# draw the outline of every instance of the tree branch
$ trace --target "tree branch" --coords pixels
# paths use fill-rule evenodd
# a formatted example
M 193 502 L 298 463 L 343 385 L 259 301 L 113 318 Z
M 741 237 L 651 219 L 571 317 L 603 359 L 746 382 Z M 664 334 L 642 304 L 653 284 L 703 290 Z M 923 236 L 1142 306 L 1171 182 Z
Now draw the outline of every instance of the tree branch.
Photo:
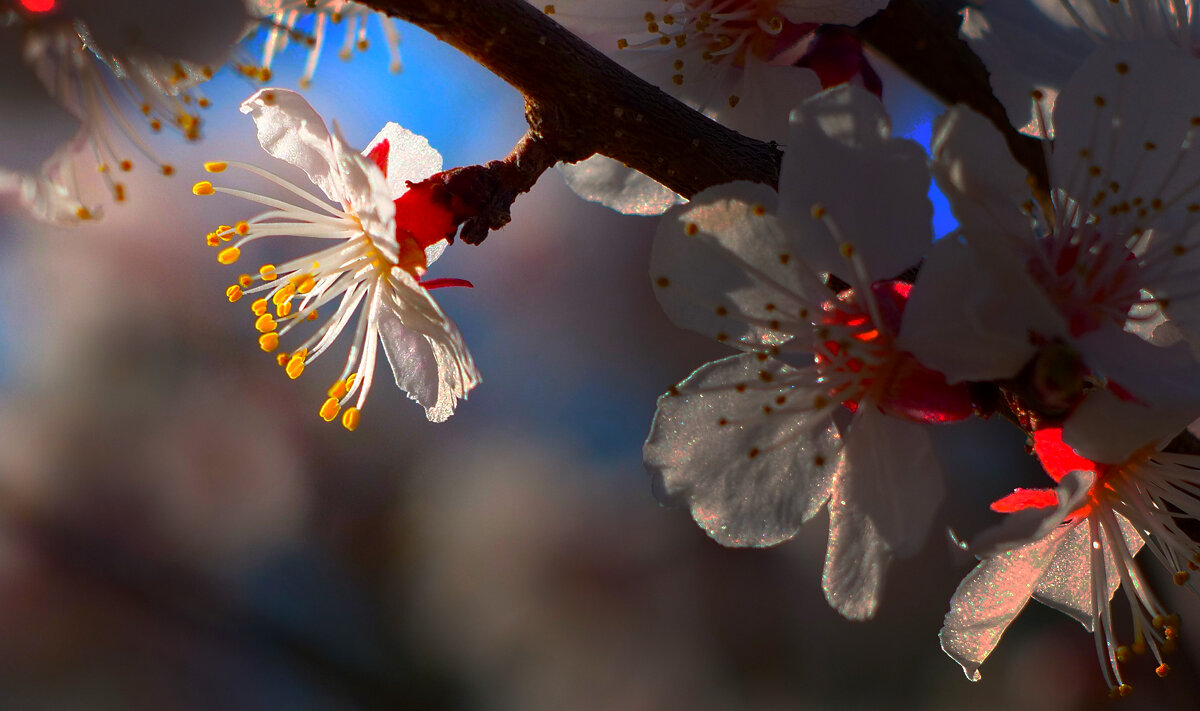
M 575 162 L 598 152 L 627 164 L 686 197 L 711 186 L 740 179 L 776 185 L 782 153 L 772 144 L 749 138 L 714 122 L 626 70 L 524 0 L 367 0 L 364 4 L 414 24 L 456 47 L 524 94 L 535 133 L 562 161 Z

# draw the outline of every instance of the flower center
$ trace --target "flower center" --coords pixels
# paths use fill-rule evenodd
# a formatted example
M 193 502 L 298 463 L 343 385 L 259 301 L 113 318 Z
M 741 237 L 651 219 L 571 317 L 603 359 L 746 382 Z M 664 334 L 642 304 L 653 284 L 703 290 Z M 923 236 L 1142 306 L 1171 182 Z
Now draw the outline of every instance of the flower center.
M 1094 224 L 1086 223 L 1078 228 L 1066 226 L 1038 242 L 1035 254 L 1030 261 L 1030 270 L 1062 313 L 1067 317 L 1071 334 L 1076 337 L 1095 330 L 1107 322 L 1124 323 L 1134 305 L 1142 301 L 1137 274 L 1140 268 L 1136 255 L 1122 243 L 1106 235 Z
M 866 397 L 891 415 L 923 423 L 942 423 L 964 419 L 972 414 L 971 397 L 965 385 L 948 385 L 942 374 L 924 367 L 910 354 L 895 348 L 893 337 L 899 330 L 904 307 L 912 285 L 897 281 L 881 281 L 872 285 L 870 295 L 881 323 L 876 323 L 865 304 L 856 303 L 852 291 L 845 292 L 836 302 L 827 303 L 820 336 L 827 339 L 815 353 L 822 381 L 830 385 L 830 394 L 840 399 L 849 410 L 856 411 L 860 402 Z

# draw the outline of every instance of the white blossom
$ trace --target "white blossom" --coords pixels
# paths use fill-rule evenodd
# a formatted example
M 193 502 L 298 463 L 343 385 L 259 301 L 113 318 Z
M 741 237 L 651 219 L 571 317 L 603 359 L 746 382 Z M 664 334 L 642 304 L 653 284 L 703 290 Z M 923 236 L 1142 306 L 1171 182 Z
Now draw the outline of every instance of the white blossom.
M 278 265 L 264 264 L 255 275 L 244 274 L 225 292 L 232 303 L 250 295 L 257 296 L 251 306 L 262 351 L 275 352 L 283 337 L 329 308 L 333 312 L 299 346 L 278 354 L 276 359 L 293 380 L 330 347 L 358 312 L 346 365 L 329 390 L 319 414 L 329 422 L 339 415 L 346 429 L 356 429 L 373 377 L 378 348 L 382 343 L 398 387 L 424 408 L 430 421 L 445 421 L 481 378 L 457 328 L 427 293 L 437 283 L 420 281 L 428 266 L 446 248 L 445 229 L 413 222 L 427 219 L 427 210 L 410 216 L 401 203 L 410 191 L 408 183 L 422 180 L 441 170 L 441 157 L 426 140 L 394 124 L 387 124 L 362 154 L 351 149 L 334 123 L 332 132 L 301 95 L 282 89 L 262 89 L 244 102 L 241 109 L 255 120 L 260 144 L 268 153 L 303 169 L 334 205 L 265 170 L 247 164 L 222 161 L 205 164 L 208 171 L 219 174 L 234 166 L 270 181 L 300 198 L 297 204 L 204 181 L 193 187 L 198 196 L 219 192 L 244 198 L 272 208 L 250 219 L 219 227 L 207 238 L 210 245 L 219 246 L 218 262 L 234 264 L 247 244 L 263 237 L 287 235 L 321 240 L 328 246 Z
M 1052 203 L 1047 212 L 1032 193 L 1024 170 L 1012 159 L 998 133 L 979 115 L 957 106 L 938 123 L 933 142 L 934 172 L 960 223 L 960 230 L 935 244 L 923 264 L 909 309 L 912 322 L 900 345 L 953 381 L 1012 378 L 1045 345 L 1060 341 L 1081 354 L 1089 377 L 1143 404 L 1159 406 L 1146 416 L 1176 418 L 1178 409 L 1200 403 L 1200 379 L 1196 359 L 1186 345 L 1156 346 L 1134 334 L 1147 309 L 1160 312 L 1195 348 L 1200 342 L 1200 291 L 1194 287 L 1200 263 L 1200 163 L 1192 158 L 1200 123 L 1200 61 L 1166 42 L 1106 46 L 1096 52 L 1063 89 L 1054 109 L 1057 139 L 1046 143 Z M 1112 433 L 1128 425 L 1113 422 Z
M 1134 557 L 1144 545 L 1170 573 L 1176 585 L 1188 585 L 1200 556 L 1200 546 L 1191 533 L 1200 513 L 1198 462 L 1195 456 L 1160 451 L 1165 441 L 1112 451 L 1112 459 L 1092 461 L 1065 445 L 1062 431 L 1053 427 L 1035 432 L 1035 451 L 1058 487 L 1052 490 L 1018 490 L 994 504 L 993 509 L 1035 524 L 1020 535 L 1004 537 L 991 532 L 982 535 L 990 540 L 985 559 L 966 578 L 955 593 L 940 636 L 943 649 L 962 665 L 969 679 L 979 680 L 978 668 L 995 647 L 1005 630 L 1032 597 L 1073 617 L 1094 634 L 1102 670 L 1114 696 L 1130 693 L 1121 668 L 1135 654 L 1151 653 L 1160 677 L 1171 670 L 1164 658 L 1177 644 L 1180 620 L 1157 597 Z M 1132 641 L 1124 644 L 1114 625 L 1111 600 L 1117 588 L 1122 588 L 1133 619 Z M 1135 407 L 1103 392 L 1083 405 L 1093 410 L 1092 426 L 1117 409 Z M 1008 523 L 997 528 L 1011 534 L 1019 528 Z
M 917 260 L 932 238 L 923 150 L 912 142 L 891 138 L 887 117 L 877 99 L 859 88 L 844 87 L 814 98 L 794 114 L 793 145 L 806 147 L 786 158 L 779 196 L 765 186 L 739 182 L 711 189 L 665 215 L 655 241 L 650 267 L 660 302 L 672 320 L 745 352 L 705 365 L 662 397 L 643 453 L 661 499 L 688 506 L 697 522 L 716 540 L 730 546 L 766 546 L 784 541 L 828 502 L 830 538 L 823 583 L 828 601 L 849 618 L 868 618 L 875 612 L 886 566 L 894 556 L 912 555 L 924 539 L 942 495 L 941 474 L 924 424 L 969 416 L 970 398 L 895 346 L 909 285 L 889 280 Z M 813 268 L 842 275 L 852 288 L 835 296 Z M 875 202 L 891 228 L 876 230 L 878 217 L 854 207 L 857 199 Z M 778 205 L 805 206 L 804 216 L 791 215 Z

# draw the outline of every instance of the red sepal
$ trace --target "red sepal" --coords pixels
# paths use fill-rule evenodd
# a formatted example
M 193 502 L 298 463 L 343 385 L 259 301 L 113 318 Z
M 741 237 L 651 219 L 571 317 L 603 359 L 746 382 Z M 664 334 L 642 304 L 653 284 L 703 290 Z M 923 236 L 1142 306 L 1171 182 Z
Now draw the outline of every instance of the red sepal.
M 1025 489 L 1019 488 L 992 503 L 991 508 L 994 512 L 1009 514 L 1029 509 L 1042 508 L 1052 508 L 1058 506 L 1059 501 L 1057 493 L 1054 489 Z

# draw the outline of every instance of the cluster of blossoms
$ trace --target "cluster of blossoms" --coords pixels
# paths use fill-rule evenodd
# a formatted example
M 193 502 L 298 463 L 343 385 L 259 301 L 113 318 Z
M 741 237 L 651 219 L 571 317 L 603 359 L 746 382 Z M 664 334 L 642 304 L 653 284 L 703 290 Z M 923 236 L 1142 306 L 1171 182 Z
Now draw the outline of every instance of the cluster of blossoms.
M 927 428 L 994 409 L 977 394 L 1002 387 L 1003 406 L 1025 429 L 1054 488 L 1017 490 L 992 505 L 1005 520 L 961 544 L 982 560 L 956 591 L 940 635 L 943 649 L 972 677 L 1031 597 L 1064 612 L 1093 632 L 1104 675 L 1115 696 L 1130 693 L 1121 666 L 1135 654 L 1151 653 L 1161 677 L 1180 632 L 1180 621 L 1156 595 L 1135 557 L 1144 546 L 1180 586 L 1189 586 L 1200 559 L 1200 456 L 1172 452 L 1167 446 L 1200 415 L 1200 243 L 1200 84 L 1189 2 L 1038 2 L 976 2 L 965 12 L 964 35 L 979 48 L 998 87 L 1023 86 L 1024 114 L 1014 113 L 1044 147 L 1050 184 L 1043 194 L 987 119 L 962 106 L 953 107 L 936 123 L 930 161 L 918 145 L 891 137 L 883 105 L 862 87 L 842 86 L 815 95 L 792 110 L 778 194 L 760 185 L 732 183 L 702 192 L 663 216 L 654 245 L 650 275 L 660 302 L 673 321 L 742 351 L 703 366 L 662 396 L 643 454 L 661 501 L 686 506 L 706 533 L 727 546 L 767 546 L 788 539 L 824 506 L 830 519 L 823 585 L 829 604 L 851 619 L 869 618 L 876 610 L 887 566 L 922 545 L 943 495 L 943 479 Z M 931 176 L 949 199 L 959 228 L 935 242 L 926 192 Z M 1035 42 L 1034 15 L 1078 40 L 1052 48 Z M 1110 602 L 1120 588 L 1132 614 L 1132 637 L 1119 633 Z M 751 3 L 729 3 L 732 17 L 750 16 Z M 662 30 L 664 21 L 647 13 L 648 33 Z M 689 28 L 714 20 L 685 14 Z M 682 3 L 703 15 L 712 3 Z
M 962 545 L 981 560 L 951 599 L 940 644 L 972 677 L 1030 598 L 1061 610 L 1093 632 L 1103 673 L 1115 695 L 1130 692 L 1121 665 L 1148 652 L 1164 676 L 1182 623 L 1160 600 L 1135 557 L 1144 547 L 1182 587 L 1200 563 L 1200 458 L 1169 446 L 1200 414 L 1200 162 L 1200 75 L 1193 2 L 1183 0 L 973 0 L 964 12 L 963 35 L 989 65 L 996 91 L 1015 121 L 1044 148 L 1048 185 L 1027 174 L 988 119 L 962 106 L 951 107 L 936 123 L 931 150 L 892 135 L 879 80 L 856 38 L 844 30 L 886 6 L 883 0 L 564 0 L 539 7 L 693 107 L 737 131 L 786 146 L 778 190 L 749 182 L 715 186 L 687 199 L 603 157 L 563 169 L 575 192 L 624 212 L 662 215 L 651 256 L 651 279 L 660 302 L 672 320 L 740 351 L 702 366 L 662 396 L 643 452 L 660 500 L 685 506 L 707 534 L 727 546 L 770 546 L 787 540 L 823 509 L 830 518 L 823 586 L 829 604 L 850 619 L 874 616 L 891 563 L 917 553 L 933 528 L 946 486 L 929 428 L 995 411 L 994 395 L 1025 431 L 1053 487 L 1017 490 L 992 504 L 1003 520 Z M 295 92 L 271 88 L 242 102 L 265 152 L 305 172 L 323 196 L 249 163 L 220 160 L 204 165 L 215 177 L 235 168 L 271 184 L 269 195 L 204 180 L 192 186 L 196 196 L 230 195 L 263 205 L 266 212 L 219 226 L 205 237 L 221 265 L 234 265 L 252 241 L 281 236 L 320 241 L 321 248 L 239 275 L 225 292 L 230 303 L 248 299 L 259 346 L 294 380 L 349 328 L 350 352 L 317 412 L 356 430 L 382 347 L 397 385 L 436 422 L 445 421 L 481 379 L 461 335 L 428 292 L 468 281 L 425 276 L 469 213 L 444 191 L 441 157 L 423 138 L 390 123 L 359 153 Z M 370 8 L 343 0 L 233 0 L 226 13 L 206 8 L 200 33 L 178 3 L 129 3 L 137 12 L 108 14 L 81 0 L 22 0 L 6 13 L 0 55 L 21 79 L 8 85 L 20 103 L 63 113 L 79 136 L 32 164 L 0 163 L 0 189 L 16 191 L 38 216 L 57 221 L 88 219 L 97 211 L 83 196 L 69 155 L 86 145 L 116 202 L 125 189 L 111 174 L 133 168 L 110 138 L 114 127 L 152 157 L 116 103 L 105 68 L 132 94 L 153 131 L 169 123 L 190 139 L 198 135 L 199 85 L 232 43 L 209 38 L 244 33 L 250 15 L 271 25 L 260 62 L 240 62 L 242 74 L 266 80 L 275 55 L 293 41 L 310 47 L 301 86 L 311 81 L 329 23 L 346 22 L 343 57 L 365 47 Z M 933 180 L 950 200 L 959 228 L 935 241 L 928 191 Z M 1119 634 L 1111 605 L 1119 589 L 1129 605 L 1133 636 Z M 398 32 L 380 15 L 394 70 L 399 69 Z

